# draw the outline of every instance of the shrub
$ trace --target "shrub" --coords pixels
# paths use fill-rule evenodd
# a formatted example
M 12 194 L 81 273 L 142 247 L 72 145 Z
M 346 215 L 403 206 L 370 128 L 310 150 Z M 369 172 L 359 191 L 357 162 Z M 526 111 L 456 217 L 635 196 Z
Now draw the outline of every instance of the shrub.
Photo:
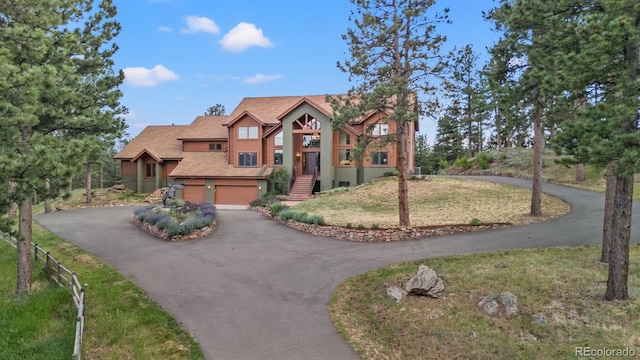
M 346 228 L 352 228 L 352 224 L 353 223 L 350 222 L 346 223 Z
M 173 207 L 178 208 L 176 207 L 181 207 L 184 205 L 184 201 L 180 199 L 172 199 L 168 201 L 167 204 L 168 207 Z
M 289 206 L 280 202 L 276 202 L 270 205 L 269 204 L 269 209 L 272 216 L 278 216 L 279 213 L 283 210 L 289 208 Z
M 371 225 L 371 229 L 375 230 L 379 229 L 379 225 L 378 223 L 374 223 Z
M 366 227 L 362 224 L 358 224 L 357 229 L 360 230 L 364 230 L 365 228 Z
M 296 213 L 294 210 L 289 209 L 285 209 L 279 212 L 279 218 L 284 221 L 286 221 L 292 219 Z
M 477 226 L 481 225 L 481 221 L 477 218 L 473 218 L 472 220 L 471 218 L 470 225 L 473 226 Z
M 385 177 L 396 176 L 399 174 L 397 170 L 393 171 L 387 171 L 383 173 L 384 178 Z
M 494 160 L 493 156 L 487 153 L 480 153 L 476 155 L 476 159 L 481 169 L 485 170 L 489 168 L 491 164 Z
M 249 207 L 260 207 L 264 206 L 264 204 L 262 200 L 258 199 L 254 200 L 253 200 L 249 203 Z
M 170 220 L 168 216 L 165 214 L 161 212 L 156 211 L 152 211 L 146 218 L 145 221 L 152 225 L 155 225 L 161 221 L 168 220 Z
M 438 165 L 440 169 L 444 169 L 448 167 L 449 165 L 448 161 L 445 159 L 441 159 L 440 161 L 439 159 Z
M 306 220 L 308 220 L 305 222 L 309 224 L 320 225 L 324 225 L 325 223 L 324 217 L 320 215 L 316 214 L 312 214 L 314 215 L 309 215 Z
M 454 162 L 454 166 L 460 167 L 465 170 L 467 170 L 471 168 L 471 162 L 467 156 L 465 156 L 459 159 Z

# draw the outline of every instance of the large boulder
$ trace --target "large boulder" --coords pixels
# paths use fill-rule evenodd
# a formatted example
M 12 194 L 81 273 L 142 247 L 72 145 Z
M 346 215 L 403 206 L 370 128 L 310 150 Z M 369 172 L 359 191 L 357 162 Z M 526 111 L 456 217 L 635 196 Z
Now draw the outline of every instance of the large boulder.
M 444 284 L 442 280 L 434 270 L 424 265 L 420 265 L 417 274 L 408 281 L 405 285 L 405 291 L 411 294 L 436 298 L 440 297 L 444 290 Z

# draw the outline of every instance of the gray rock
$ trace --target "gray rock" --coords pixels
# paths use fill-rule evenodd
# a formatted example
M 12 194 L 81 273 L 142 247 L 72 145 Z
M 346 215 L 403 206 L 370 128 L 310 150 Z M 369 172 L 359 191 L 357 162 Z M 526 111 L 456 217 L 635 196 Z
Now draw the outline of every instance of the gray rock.
M 444 288 L 444 284 L 441 278 L 439 278 L 436 272 L 432 269 L 424 265 L 420 265 L 416 276 L 412 277 L 405 285 L 405 291 L 412 294 L 437 298 L 442 295 Z
M 407 294 L 408 293 L 404 290 L 396 286 L 391 286 L 386 288 L 387 295 L 396 303 L 400 302 L 404 299 Z
M 534 314 L 533 317 L 533 322 L 538 325 L 543 326 L 547 326 L 548 323 L 546 317 L 542 314 Z
M 513 294 L 509 292 L 504 292 L 500 294 L 500 301 L 504 307 L 507 315 L 511 315 L 516 314 L 518 310 L 517 298 L 518 297 Z
M 518 310 L 517 301 L 517 297 L 513 294 L 509 292 L 504 292 L 498 295 L 491 293 L 486 296 L 478 303 L 478 307 L 482 309 L 486 313 L 490 315 L 494 315 L 503 310 L 506 315 L 511 315 L 516 314 Z

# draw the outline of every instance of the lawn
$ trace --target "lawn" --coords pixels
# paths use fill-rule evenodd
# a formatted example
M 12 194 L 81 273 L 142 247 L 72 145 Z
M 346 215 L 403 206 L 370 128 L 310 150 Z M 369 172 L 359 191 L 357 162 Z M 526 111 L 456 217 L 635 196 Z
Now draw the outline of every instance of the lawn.
M 53 256 L 74 272 L 85 286 L 86 301 L 85 314 L 85 330 L 83 340 L 83 359 L 203 359 L 204 357 L 199 346 L 187 332 L 165 311 L 132 282 L 108 265 L 73 245 L 57 237 L 34 222 L 33 242 L 50 251 Z M 54 287 L 50 290 L 59 302 L 48 306 L 51 300 L 40 300 L 39 291 L 33 296 L 24 298 L 37 303 L 36 308 L 43 308 L 40 316 L 46 324 L 47 319 L 52 322 L 47 326 L 61 329 L 54 331 L 40 330 L 36 331 L 26 330 L 24 334 L 14 323 L 21 324 L 33 316 L 29 313 L 7 313 L 4 304 L 26 301 L 12 296 L 15 289 L 15 260 L 9 264 L 4 264 L 2 269 L 3 273 L 13 277 L 13 280 L 2 280 L 13 284 L 13 289 L 5 283 L 1 297 L 3 318 L 15 317 L 12 323 L 7 323 L 7 327 L 0 321 L 0 332 L 7 329 L 19 339 L 7 338 L 18 343 L 24 343 L 24 348 L 0 346 L 7 354 L 0 353 L 0 358 L 12 359 L 39 358 L 22 355 L 33 349 L 37 349 L 44 354 L 42 359 L 53 359 L 70 358 L 73 351 L 73 342 L 75 326 L 75 308 L 67 291 Z M 49 357 L 41 344 L 60 342 L 60 348 Z M 11 251 L 16 252 L 5 244 L 0 244 L 0 253 L 4 257 Z M 60 331 L 60 338 L 47 339 L 45 335 Z M 35 282 L 37 289 L 41 282 Z M 0 341 L 5 341 L 4 335 Z
M 599 262 L 600 248 L 595 246 L 508 251 L 433 259 L 400 264 L 371 271 L 344 282 L 336 289 L 330 304 L 331 316 L 338 330 L 363 359 L 562 359 L 575 358 L 575 347 L 581 347 L 635 350 L 636 357 L 640 353 L 640 246 L 634 243 L 631 247 L 630 294 L 633 300 L 608 302 L 603 300 L 606 286 L 607 265 Z M 444 281 L 445 291 L 441 298 L 436 299 L 411 296 L 396 305 L 386 294 L 386 285 L 402 286 L 417 270 L 419 264 L 424 264 L 436 270 Z M 518 296 L 519 312 L 512 316 L 490 316 L 481 311 L 477 304 L 485 295 L 507 291 Z M 546 325 L 534 323 L 534 315 L 545 317 Z
M 543 218 L 534 218 L 529 216 L 530 208 L 531 190 L 507 185 L 472 180 L 430 177 L 426 177 L 422 180 L 409 181 L 409 206 L 412 226 L 424 226 L 458 224 L 469 224 L 472 219 L 477 219 L 484 223 L 510 223 L 519 225 L 546 220 L 566 214 L 570 209 L 569 205 L 558 199 L 548 195 L 543 195 Z M 353 188 L 323 196 L 297 204 L 293 209 L 323 216 L 327 224 L 344 226 L 350 222 L 354 227 L 361 224 L 368 228 L 374 223 L 384 228 L 397 226 L 398 220 L 397 179 L 392 177 L 382 179 Z

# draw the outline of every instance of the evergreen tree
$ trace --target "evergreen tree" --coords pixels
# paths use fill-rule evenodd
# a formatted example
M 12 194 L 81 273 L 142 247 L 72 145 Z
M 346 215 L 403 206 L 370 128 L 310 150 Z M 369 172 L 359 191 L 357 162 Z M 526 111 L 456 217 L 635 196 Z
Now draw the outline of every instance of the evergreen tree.
M 334 129 L 338 129 L 372 111 L 379 111 L 386 114 L 385 120 L 397 123 L 397 133 L 382 140 L 394 141 L 397 151 L 399 222 L 401 226 L 410 226 L 408 200 L 407 174 L 409 169 L 407 149 L 408 137 L 414 135 L 408 133 L 409 124 L 418 120 L 421 111 L 432 110 L 437 103 L 435 96 L 435 87 L 431 80 L 432 76 L 439 76 L 445 65 L 444 59 L 440 52 L 440 47 L 446 38 L 436 33 L 436 25 L 447 21 L 448 8 L 441 14 L 431 14 L 435 0 L 350 0 L 357 8 L 351 15 L 355 27 L 348 30 L 344 38 L 351 54 L 351 59 L 337 64 L 339 68 L 350 75 L 349 80 L 356 83 L 349 92 L 349 98 L 330 98 L 334 112 L 333 125 Z M 418 96 L 424 96 L 427 100 L 420 103 Z M 367 145 L 367 141 L 362 141 L 359 149 Z
M 32 200 L 36 195 L 48 197 L 52 187 L 45 184 L 54 179 L 67 178 L 69 174 L 68 155 L 84 149 L 72 149 L 74 145 L 82 145 L 68 139 L 79 139 L 89 136 L 119 136 L 126 126 L 119 116 L 126 110 L 119 105 L 121 94 L 118 88 L 124 78 L 122 72 L 113 73 L 111 56 L 118 49 L 112 41 L 121 28 L 113 19 L 117 11 L 110 0 L 102 0 L 95 9 L 93 0 L 70 0 L 66 1 L 42 0 L 11 0 L 0 3 L 0 135 L 8 152 L 0 153 L 0 165 L 3 169 L 0 178 L 0 184 L 15 184 L 6 193 L 0 205 L 4 207 L 11 201 L 19 203 L 18 277 L 16 291 L 21 294 L 29 292 L 31 281 L 31 244 Z
M 216 104 L 214 105 L 209 107 L 206 111 L 204 115 L 207 116 L 222 116 L 226 115 L 226 111 L 224 105 L 220 104 Z

